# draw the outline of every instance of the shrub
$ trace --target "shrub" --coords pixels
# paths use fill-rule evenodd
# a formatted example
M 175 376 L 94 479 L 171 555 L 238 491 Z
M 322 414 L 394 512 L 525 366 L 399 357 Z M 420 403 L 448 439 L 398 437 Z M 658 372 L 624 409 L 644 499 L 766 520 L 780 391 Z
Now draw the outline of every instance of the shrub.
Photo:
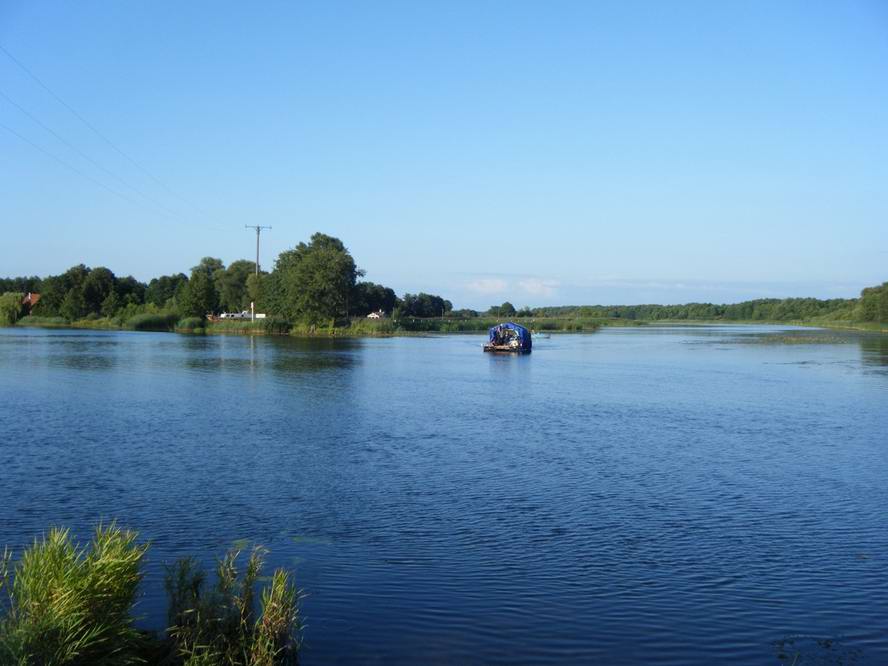
M 188 664 L 215 664 L 253 666 L 272 666 L 276 664 L 295 664 L 299 646 L 298 593 L 284 570 L 278 569 L 262 593 L 262 614 L 256 619 L 254 605 L 254 588 L 263 567 L 264 550 L 257 547 L 252 551 L 242 576 L 237 569 L 238 550 L 230 552 L 217 563 L 215 587 L 208 589 L 206 572 L 191 558 L 181 560 L 168 569 L 166 585 L 170 600 L 169 617 L 169 634 L 174 646 L 173 651 Z
M 263 327 L 266 334 L 277 335 L 285 335 L 289 333 L 292 326 L 290 322 L 283 318 L 279 317 L 270 317 L 263 320 Z
M 132 626 L 131 610 L 142 575 L 140 569 L 147 546 L 135 545 L 136 532 L 121 530 L 113 524 L 107 527 L 98 526 L 88 550 L 75 545 L 66 529 L 51 529 L 45 537 L 26 550 L 10 576 L 10 556 L 6 554 L 0 567 L 0 587 L 6 586 L 9 599 L 8 610 L 0 622 L 0 663 L 60 665 L 65 664 L 131 664 L 140 662 L 135 650 L 140 635 Z
M 126 323 L 126 327 L 139 331 L 169 331 L 173 330 L 179 318 L 176 313 L 145 313 L 136 315 L 129 319 Z
M 0 664 L 23 666 L 104 666 L 155 663 L 170 666 L 269 666 L 297 664 L 300 627 L 298 605 L 300 596 L 287 572 L 278 568 L 261 591 L 261 613 L 256 614 L 255 593 L 262 569 L 265 551 L 258 547 L 252 551 L 242 574 L 237 567 L 239 551 L 231 551 L 217 563 L 214 587 L 207 586 L 208 575 L 193 558 L 184 558 L 168 568 L 166 582 L 169 599 L 167 638 L 160 638 L 133 628 L 132 609 L 142 577 L 141 567 L 148 545 L 136 545 L 137 533 L 99 525 L 88 548 L 72 543 L 68 530 L 54 529 L 28 549 L 14 568 L 8 550 L 0 554 L 0 591 L 6 591 L 8 602 L 0 605 Z
M 197 317 L 187 317 L 178 322 L 176 328 L 180 330 L 191 331 L 198 329 L 206 329 L 207 320 Z

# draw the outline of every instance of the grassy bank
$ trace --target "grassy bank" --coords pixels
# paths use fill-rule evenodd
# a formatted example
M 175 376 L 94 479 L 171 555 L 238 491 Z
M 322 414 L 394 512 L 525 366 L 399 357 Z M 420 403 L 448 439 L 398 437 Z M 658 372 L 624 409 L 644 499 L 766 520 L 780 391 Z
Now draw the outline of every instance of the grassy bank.
M 377 337 L 432 334 L 486 333 L 490 327 L 507 320 L 523 325 L 536 333 L 591 333 L 603 327 L 734 325 L 788 325 L 882 333 L 888 333 L 888 325 L 871 322 L 824 320 L 771 321 L 767 320 L 683 319 L 641 320 L 637 319 L 585 317 L 505 317 L 501 319 L 488 317 L 456 318 L 417 318 L 403 317 L 397 320 L 356 317 L 348 321 L 330 322 L 325 324 L 293 323 L 278 317 L 272 317 L 260 320 L 233 320 L 211 321 L 195 317 L 180 318 L 175 313 L 139 314 L 125 321 L 109 318 L 91 318 L 70 322 L 60 317 L 24 317 L 15 326 L 110 330 L 163 331 L 193 334 L 286 335 L 298 337 Z
M 214 585 L 208 573 L 191 558 L 185 558 L 168 567 L 165 584 L 168 598 L 168 624 L 161 633 L 140 631 L 134 627 L 134 608 L 143 579 L 143 564 L 149 545 L 138 543 L 138 534 L 112 526 L 98 526 L 88 547 L 75 543 L 67 529 L 53 529 L 29 547 L 15 563 L 7 550 L 0 558 L 0 591 L 6 594 L 6 603 L 0 605 L 0 664 L 59 666 L 137 664 L 248 666 L 270 666 L 296 663 L 299 649 L 299 595 L 288 572 L 279 568 L 260 586 L 265 550 L 255 547 L 242 567 L 240 553 L 232 550 L 217 562 Z

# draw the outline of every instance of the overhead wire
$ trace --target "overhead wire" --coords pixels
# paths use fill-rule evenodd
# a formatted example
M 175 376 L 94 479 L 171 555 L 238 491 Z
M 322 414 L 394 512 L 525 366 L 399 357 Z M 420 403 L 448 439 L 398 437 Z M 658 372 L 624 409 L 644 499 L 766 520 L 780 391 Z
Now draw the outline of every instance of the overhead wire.
M 171 188 L 162 180 L 120 148 L 109 138 L 99 130 L 56 93 L 16 57 L 0 43 L 0 50 L 17 66 L 59 103 L 63 106 L 82 123 L 99 137 L 120 155 L 169 193 L 196 211 L 207 214 L 197 206 Z
M 136 200 L 96 179 L 67 162 L 29 139 L 14 129 L 0 122 L 0 127 L 11 133 L 19 139 L 73 172 L 90 181 L 109 192 L 136 206 L 141 205 Z
M 127 182 L 126 180 L 106 168 L 70 142 L 49 126 L 10 97 L 0 88 L 0 96 L 20 111 L 35 123 L 51 134 L 58 140 L 85 160 L 132 191 L 139 195 L 165 213 L 174 216 L 177 214 L 147 195 L 136 187 Z

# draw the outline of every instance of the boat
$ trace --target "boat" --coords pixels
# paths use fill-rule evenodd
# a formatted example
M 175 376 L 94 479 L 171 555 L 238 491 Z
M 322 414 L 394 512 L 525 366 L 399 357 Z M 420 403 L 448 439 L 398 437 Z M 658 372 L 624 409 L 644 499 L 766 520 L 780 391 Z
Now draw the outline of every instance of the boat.
M 532 348 L 532 335 L 528 329 L 512 322 L 505 322 L 489 328 L 489 342 L 482 347 L 485 352 L 504 353 L 530 353 Z

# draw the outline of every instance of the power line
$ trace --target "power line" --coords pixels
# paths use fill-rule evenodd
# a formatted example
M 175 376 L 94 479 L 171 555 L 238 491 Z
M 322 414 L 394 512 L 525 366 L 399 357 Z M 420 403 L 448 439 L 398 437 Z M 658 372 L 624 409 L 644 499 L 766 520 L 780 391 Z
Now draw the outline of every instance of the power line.
M 1 43 L 0 50 L 14 63 L 59 103 L 64 107 L 119 154 L 148 176 L 169 193 L 194 209 L 202 212 L 200 208 L 174 191 L 159 178 L 116 145 L 115 143 L 101 132 L 58 95 L 35 74 L 7 50 Z
M 0 88 L 0 96 L 17 108 L 25 115 L 42 128 L 51 134 L 62 143 L 81 157 L 97 168 L 113 178 L 126 187 L 142 197 L 167 214 L 175 216 L 176 214 L 144 193 L 121 177 L 115 174 L 97 162 L 88 155 L 68 141 L 62 136 L 10 97 Z
M 0 127 L 6 130 L 45 155 L 62 165 L 73 172 L 92 182 L 102 188 L 132 204 L 138 206 L 138 202 L 126 195 L 110 187 L 78 169 L 59 157 L 46 150 L 37 144 L 31 141 L 20 133 L 4 124 L 0 123 Z

